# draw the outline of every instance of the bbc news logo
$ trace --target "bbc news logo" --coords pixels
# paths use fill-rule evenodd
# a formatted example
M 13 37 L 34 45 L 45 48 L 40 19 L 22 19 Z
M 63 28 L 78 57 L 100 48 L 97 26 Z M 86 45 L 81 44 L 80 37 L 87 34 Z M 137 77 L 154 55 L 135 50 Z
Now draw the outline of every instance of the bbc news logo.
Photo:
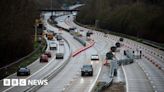
M 48 85 L 48 80 L 35 80 L 37 79 L 32 80 L 20 79 L 3 79 L 3 86 L 27 86 L 31 85 L 29 86 L 38 85 Z

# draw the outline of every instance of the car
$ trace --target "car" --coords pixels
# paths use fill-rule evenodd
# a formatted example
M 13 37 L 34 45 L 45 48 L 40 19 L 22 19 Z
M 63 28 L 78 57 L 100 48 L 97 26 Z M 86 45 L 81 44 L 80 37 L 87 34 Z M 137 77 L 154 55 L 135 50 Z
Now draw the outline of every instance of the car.
M 57 43 L 55 41 L 51 41 L 49 44 L 50 51 L 51 50 L 57 50 Z
M 64 22 L 64 20 L 60 20 L 60 22 Z
M 121 46 L 122 45 L 118 42 L 116 42 L 115 45 L 117 48 Z
M 78 14 L 74 12 L 73 11 L 72 15 L 75 16 Z
M 17 71 L 17 76 L 29 76 L 30 74 L 30 69 L 29 69 L 25 67 L 25 69 L 23 66 L 21 69 L 20 67 Z
M 77 37 L 82 37 L 83 35 L 79 32 L 75 32 L 75 35 L 79 36 Z
M 85 64 L 87 65 L 83 65 L 81 69 L 81 76 L 88 75 L 89 76 L 93 76 L 93 68 L 91 64 Z
M 59 45 L 64 45 L 64 40 L 60 40 L 59 43 Z
M 47 30 L 48 33 L 54 36 L 56 36 L 57 32 L 56 34 L 55 32 L 51 30 Z
M 43 53 L 40 57 L 40 62 L 48 62 L 48 56 L 44 54 Z
M 47 27 L 43 26 L 43 30 L 46 30 L 46 28 Z
M 56 38 L 58 41 L 63 39 L 61 35 L 57 35 Z
M 69 28 L 69 30 L 75 30 L 76 28 L 77 27 L 73 27 Z
M 46 51 L 44 54 L 48 56 L 50 59 L 51 57 L 51 52 L 50 51 Z
M 80 30 L 80 32 L 83 32 L 85 30 Z
M 96 53 L 95 55 L 91 55 L 91 60 L 99 60 L 99 57 Z
M 64 53 L 56 53 L 56 59 L 64 59 Z

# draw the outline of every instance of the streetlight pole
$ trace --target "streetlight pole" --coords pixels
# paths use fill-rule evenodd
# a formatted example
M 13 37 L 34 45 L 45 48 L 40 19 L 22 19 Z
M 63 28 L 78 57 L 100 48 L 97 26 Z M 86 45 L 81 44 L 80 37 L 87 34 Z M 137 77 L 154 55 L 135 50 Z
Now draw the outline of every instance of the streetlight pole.
M 37 23 L 35 26 L 35 34 L 34 41 L 37 42 Z
M 95 22 L 95 31 L 97 27 L 98 29 L 98 25 L 99 21 L 97 18 L 95 21 Z

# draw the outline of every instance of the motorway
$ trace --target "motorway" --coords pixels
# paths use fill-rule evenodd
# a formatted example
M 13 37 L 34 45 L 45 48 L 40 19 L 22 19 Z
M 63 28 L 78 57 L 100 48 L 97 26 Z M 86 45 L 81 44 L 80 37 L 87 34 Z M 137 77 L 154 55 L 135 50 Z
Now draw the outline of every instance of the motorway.
M 51 91 L 55 90 L 55 92 L 59 92 L 63 91 L 70 92 L 75 92 L 79 91 L 81 92 L 85 92 L 89 90 L 90 90 L 90 86 L 92 86 L 95 81 L 98 77 L 98 75 L 100 72 L 102 64 L 102 60 L 94 62 L 90 60 L 90 56 L 93 54 L 99 54 L 96 52 L 103 51 L 107 51 L 102 49 L 106 47 L 106 43 L 101 41 L 100 37 L 99 40 L 96 40 L 94 47 L 87 50 L 88 51 L 83 52 L 75 57 L 71 59 L 67 66 L 55 77 L 52 80 L 49 84 L 49 85 L 43 87 L 38 90 L 38 92 L 43 92 L 47 91 L 51 92 Z M 83 64 L 92 64 L 94 69 L 94 73 L 93 77 L 84 77 L 86 78 L 81 77 L 80 70 Z M 63 35 L 67 33 L 68 35 L 68 33 L 63 31 Z M 67 36 L 69 35 L 63 37 L 68 37 L 72 35 Z M 77 45 L 74 45 L 77 46 L 76 48 L 80 47 Z M 93 37 L 94 40 L 94 38 L 98 39 L 99 38 Z M 71 42 L 77 42 L 72 40 Z M 54 84 L 58 84 L 56 85 L 54 87 Z M 101 56 L 100 53 L 99 55 Z M 60 18 L 59 20 L 61 20 Z M 65 77 L 66 76 L 68 77 Z
M 163 92 L 164 88 L 163 89 L 164 83 L 164 77 L 163 79 L 164 74 L 163 71 L 158 69 L 159 68 L 155 66 L 143 57 L 142 59 L 136 60 L 134 61 L 137 61 L 133 64 L 125 66 L 123 66 L 124 74 L 129 76 L 126 76 L 126 83 L 129 85 L 125 85 L 128 87 L 126 87 L 128 92 L 152 92 L 154 91 L 159 92 Z M 143 50 L 143 54 L 146 55 L 148 54 L 151 57 L 162 66 L 164 65 L 163 63 L 164 61 L 162 56 L 163 54 L 163 52 L 159 50 L 155 50 L 157 49 L 151 47 L 134 41 L 127 39 L 126 38 L 124 44 L 128 45 L 134 50 L 139 48 Z M 113 45 L 114 45 L 115 42 L 118 41 L 119 37 L 114 36 L 109 34 L 107 38 L 102 37 L 105 35 L 103 33 L 99 32 L 94 32 L 98 35 L 95 37 L 101 37 L 101 42 L 106 40 L 107 39 L 108 44 Z M 88 29 L 84 28 L 77 25 L 73 22 L 73 18 L 71 16 L 68 20 L 65 15 L 65 23 L 70 26 L 75 27 L 79 29 L 86 30 L 86 31 L 90 29 Z M 130 49 L 124 46 L 121 50 L 122 51 L 125 49 Z M 120 58 L 122 59 L 123 54 L 119 55 L 118 56 L 118 57 L 121 56 Z M 95 41 L 98 39 L 94 39 Z M 63 15 L 62 17 L 64 17 Z M 157 55 L 158 54 L 160 55 Z
M 107 80 L 103 78 L 108 78 L 103 69 L 104 68 L 103 63 L 105 58 L 105 54 L 109 51 L 111 46 L 115 45 L 115 44 L 119 39 L 120 37 L 108 34 L 107 37 L 104 37 L 104 33 L 93 30 L 92 30 L 94 34 L 90 37 L 94 40 L 95 43 L 94 46 L 82 52 L 74 57 L 71 57 L 66 66 L 56 75 L 49 81 L 48 85 L 44 86 L 41 86 L 38 90 L 37 88 L 37 92 L 91 92 L 97 81 L 98 80 Z M 164 67 L 164 52 L 154 48 L 135 41 L 127 39 L 124 39 L 123 45 L 120 49 L 120 52 L 116 52 L 115 55 L 116 55 L 116 59 L 120 60 L 121 59 L 127 58 L 127 57 L 123 55 L 123 50 L 128 50 L 126 49 L 133 50 L 140 49 L 143 51 L 143 55 L 145 55 L 140 59 L 135 59 L 135 62 L 131 64 L 127 65 L 123 65 L 119 67 L 118 71 L 120 71 L 115 82 L 119 82 L 121 81 L 125 82 L 126 86 L 126 92 L 163 92 L 164 88 L 164 71 L 162 70 Z M 83 48 L 84 46 L 80 44 L 77 40 L 74 39 L 72 35 L 65 31 L 60 32 L 62 33 L 63 38 L 67 40 L 68 41 L 64 43 L 64 46 L 60 46 L 60 51 L 64 52 L 64 60 L 56 60 L 55 57 L 55 51 L 52 51 L 53 55 L 49 62 L 47 64 L 41 63 L 40 64 L 39 59 L 27 67 L 31 69 L 32 75 L 31 75 L 27 77 L 18 77 L 14 74 L 6 78 L 10 78 L 10 79 L 14 78 L 33 79 L 42 79 L 47 76 L 47 74 L 51 71 L 55 71 L 56 67 L 58 67 L 64 63 L 69 57 L 72 53 L 73 52 L 80 48 Z M 66 17 L 69 15 L 64 15 L 55 19 L 58 23 L 58 26 L 61 26 L 67 29 L 71 28 L 72 27 L 76 27 L 78 31 L 79 30 L 83 30 L 83 32 L 81 32 L 84 36 L 89 29 L 82 27 L 79 26 L 73 22 L 74 18 L 73 15 L 69 14 L 70 18 Z M 92 64 L 94 69 L 94 73 L 92 77 L 81 77 L 81 75 L 80 70 L 83 64 Z M 0 88 L 0 92 L 22 92 L 30 88 L 32 86 L 18 87 L 4 87 L 2 86 L 2 82 L 1 80 Z M 48 17 L 49 19 L 50 14 L 46 13 L 45 16 L 44 24 L 48 30 L 52 30 L 58 33 L 60 30 L 50 25 L 47 21 Z M 99 61 L 91 61 L 90 58 L 92 54 L 98 54 L 100 59 Z M 150 61 L 152 60 L 157 63 L 161 66 L 161 70 L 155 65 L 151 62 Z M 108 68 L 107 67 L 106 72 L 108 72 Z M 151 59 L 147 59 L 147 57 L 149 58 Z

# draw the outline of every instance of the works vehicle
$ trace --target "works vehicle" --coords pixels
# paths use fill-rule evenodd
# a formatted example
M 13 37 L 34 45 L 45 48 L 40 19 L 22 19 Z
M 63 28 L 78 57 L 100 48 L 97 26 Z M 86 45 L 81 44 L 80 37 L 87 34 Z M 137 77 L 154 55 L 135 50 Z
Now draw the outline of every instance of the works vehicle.
M 95 55 L 91 55 L 91 60 L 99 60 L 99 57 L 96 53 Z
M 49 40 L 53 40 L 53 33 L 48 33 L 47 36 L 48 41 Z
M 26 68 L 19 68 L 17 71 L 17 76 L 26 76 L 30 75 L 30 69 Z
M 93 76 L 93 69 L 92 65 L 88 64 L 87 65 L 83 65 L 83 67 L 81 69 L 81 76 L 87 75 L 92 76 Z

